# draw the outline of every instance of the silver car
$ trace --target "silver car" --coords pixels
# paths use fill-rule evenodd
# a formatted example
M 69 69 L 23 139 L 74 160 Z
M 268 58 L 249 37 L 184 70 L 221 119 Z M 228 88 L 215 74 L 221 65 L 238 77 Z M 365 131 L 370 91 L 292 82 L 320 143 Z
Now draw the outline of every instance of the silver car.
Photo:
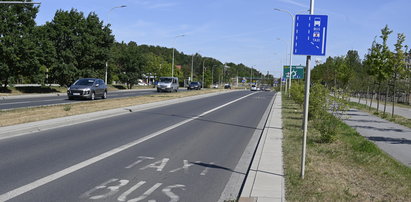
M 75 98 L 80 98 L 93 100 L 97 98 L 97 97 L 101 97 L 102 99 L 106 99 L 107 97 L 107 87 L 102 79 L 94 78 L 81 78 L 83 79 L 79 79 L 68 88 L 67 93 L 68 99 L 71 100 Z

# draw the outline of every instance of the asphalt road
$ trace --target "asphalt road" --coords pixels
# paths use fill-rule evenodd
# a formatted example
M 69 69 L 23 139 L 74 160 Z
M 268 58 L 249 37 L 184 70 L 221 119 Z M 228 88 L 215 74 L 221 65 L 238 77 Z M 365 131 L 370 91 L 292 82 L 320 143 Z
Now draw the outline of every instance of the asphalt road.
M 89 100 L 83 100 L 79 99 L 75 100 L 68 100 L 66 93 L 60 93 L 58 94 L 38 96 L 13 96 L 12 98 L 6 97 L 0 97 L 0 110 L 7 110 L 21 108 L 34 107 L 50 105 L 65 104 L 71 103 L 71 104 L 80 102 L 91 101 Z M 129 97 L 138 96 L 144 95 L 157 94 L 156 89 L 151 89 L 144 90 L 120 91 L 108 91 L 108 99 L 115 98 Z M 186 89 L 179 89 L 179 91 L 183 91 Z
M 108 118 L 31 134 L 0 140 L 0 201 L 143 201 L 222 201 L 236 198 L 241 187 L 234 183 L 233 176 L 244 176 L 251 159 L 243 157 L 254 152 L 255 146 L 250 147 L 250 143 L 259 139 L 270 106 L 275 94 L 271 92 L 262 92 L 237 91 L 204 98 Z

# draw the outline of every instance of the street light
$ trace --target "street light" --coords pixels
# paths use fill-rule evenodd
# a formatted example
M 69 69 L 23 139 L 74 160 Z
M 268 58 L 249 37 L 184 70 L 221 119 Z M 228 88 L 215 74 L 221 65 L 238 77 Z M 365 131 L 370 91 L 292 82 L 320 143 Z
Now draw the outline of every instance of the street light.
M 117 6 L 113 7 L 108 11 L 107 16 L 107 24 L 108 26 L 109 19 L 109 15 L 111 11 L 117 8 L 123 8 L 128 6 L 125 5 L 120 5 L 122 6 Z M 107 82 L 108 68 L 108 60 L 106 60 L 105 73 L 105 83 L 107 86 Z
M 291 88 L 291 84 L 292 70 L 292 56 L 293 42 L 293 38 L 294 22 L 294 15 L 290 12 L 286 10 L 275 8 L 274 10 L 287 13 L 290 15 L 291 19 L 291 28 L 290 39 L 291 37 L 290 46 L 290 53 L 289 64 L 290 72 L 288 88 L 289 89 Z
M 194 54 L 192 54 L 192 58 L 191 71 L 191 77 L 190 78 L 192 82 L 193 80 L 193 73 L 194 59 L 194 55 L 198 54 L 200 51 L 198 51 Z
M 1 1 L 0 4 L 41 4 L 41 2 L 32 2 L 18 1 Z
M 175 50 L 174 46 L 176 38 L 180 37 L 184 37 L 186 35 L 182 34 L 180 35 L 178 35 L 174 37 L 173 44 L 172 59 L 172 77 L 174 77 L 174 50 Z
M 205 66 L 204 65 L 206 58 L 203 60 L 203 66 L 202 79 L 202 87 L 204 87 L 204 76 Z
M 277 40 L 284 42 L 286 49 L 285 61 L 284 64 L 286 64 L 287 58 L 287 54 L 288 56 L 287 51 L 287 42 L 281 39 L 282 38 L 277 38 Z M 286 77 L 285 82 L 286 82 L 285 87 L 285 92 L 287 92 L 287 88 L 289 91 L 289 85 L 288 87 L 289 80 L 288 82 Z M 290 67 L 289 78 L 291 77 L 291 69 Z M 291 58 L 291 54 L 290 57 Z M 291 59 L 289 60 L 291 61 Z

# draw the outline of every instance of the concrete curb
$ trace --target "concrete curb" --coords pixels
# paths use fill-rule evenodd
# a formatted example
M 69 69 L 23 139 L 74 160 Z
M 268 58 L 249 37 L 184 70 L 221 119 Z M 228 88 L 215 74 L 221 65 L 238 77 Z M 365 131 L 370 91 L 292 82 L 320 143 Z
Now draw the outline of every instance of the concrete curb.
M 47 120 L 33 122 L 15 125 L 10 126 L 0 127 L 0 140 L 13 137 L 19 136 L 41 131 L 68 126 L 81 123 L 117 116 L 133 112 L 145 110 L 160 107 L 183 102 L 189 101 L 206 97 L 213 96 L 226 93 L 234 92 L 236 91 L 222 91 L 220 92 L 212 93 L 169 100 L 162 101 L 132 106 L 123 108 L 119 108 L 101 111 L 84 114 L 70 116 Z
M 262 136 L 255 155 L 239 200 L 241 202 L 262 202 L 285 201 L 285 189 L 283 163 L 282 143 L 283 135 L 282 131 L 281 98 L 281 93 L 277 93 L 277 96 L 272 107 L 267 123 L 263 131 L 263 136 Z

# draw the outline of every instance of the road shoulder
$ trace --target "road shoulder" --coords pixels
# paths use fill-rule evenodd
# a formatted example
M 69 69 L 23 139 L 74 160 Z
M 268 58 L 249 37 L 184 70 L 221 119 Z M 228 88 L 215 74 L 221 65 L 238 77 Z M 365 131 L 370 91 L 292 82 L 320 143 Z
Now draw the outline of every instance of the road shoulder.
M 267 122 L 265 127 L 259 144 L 244 186 L 239 201 L 242 202 L 256 201 L 261 202 L 285 201 L 285 189 L 283 163 L 282 143 L 283 135 L 282 129 L 281 100 L 281 94 L 278 93 L 273 105 Z

